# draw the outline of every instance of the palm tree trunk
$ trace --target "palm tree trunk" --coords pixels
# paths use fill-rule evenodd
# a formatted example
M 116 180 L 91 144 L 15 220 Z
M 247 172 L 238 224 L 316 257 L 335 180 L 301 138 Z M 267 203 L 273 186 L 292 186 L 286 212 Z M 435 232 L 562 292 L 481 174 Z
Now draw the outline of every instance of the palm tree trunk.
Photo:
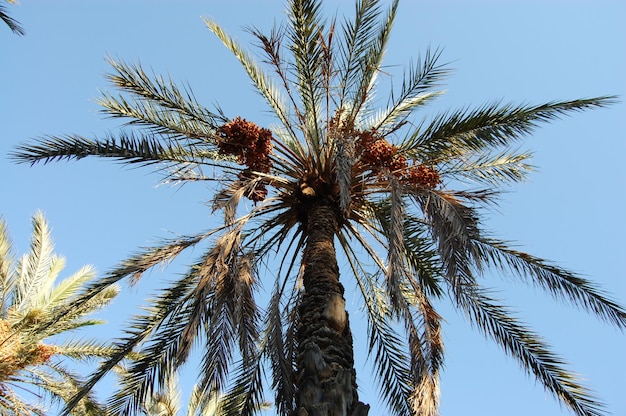
M 307 240 L 303 258 L 304 270 L 303 278 L 304 292 L 299 310 L 300 322 L 297 333 L 298 346 L 296 383 L 298 390 L 296 401 L 296 416 L 366 416 L 370 407 L 359 402 L 356 383 L 356 373 L 354 369 L 353 343 L 348 321 L 348 315 L 345 309 L 344 289 L 339 280 L 339 272 L 334 245 L 334 238 L 338 229 L 337 212 L 335 207 L 323 201 L 315 201 L 307 211 L 306 229 Z

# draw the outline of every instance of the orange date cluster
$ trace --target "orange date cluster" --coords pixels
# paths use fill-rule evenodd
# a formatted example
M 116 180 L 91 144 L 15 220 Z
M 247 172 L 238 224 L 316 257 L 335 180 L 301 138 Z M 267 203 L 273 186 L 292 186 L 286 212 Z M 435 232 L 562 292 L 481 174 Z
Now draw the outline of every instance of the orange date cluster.
M 219 127 L 216 132 L 218 138 L 217 143 L 220 154 L 227 155 L 236 156 L 239 164 L 248 166 L 245 170 L 239 174 L 239 180 L 246 181 L 251 179 L 255 176 L 252 172 L 269 173 L 272 165 L 269 155 L 272 149 L 272 134 L 270 130 L 259 126 L 240 117 L 238 117 L 233 120 Z M 256 202 L 263 200 L 267 195 L 267 189 L 264 183 L 260 182 L 254 186 L 253 191 L 246 195 L 248 198 Z

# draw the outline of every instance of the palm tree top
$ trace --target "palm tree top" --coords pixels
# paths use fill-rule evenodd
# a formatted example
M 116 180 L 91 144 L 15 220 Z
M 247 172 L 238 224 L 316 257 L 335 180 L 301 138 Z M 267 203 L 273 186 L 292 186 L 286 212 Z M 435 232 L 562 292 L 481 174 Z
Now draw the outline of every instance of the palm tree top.
M 87 316 L 108 305 L 119 291 L 115 285 L 107 288 L 96 295 L 87 303 L 75 304 L 89 282 L 95 279 L 95 271 L 92 266 L 85 266 L 75 273 L 61 281 L 57 280 L 65 265 L 65 259 L 53 254 L 54 246 L 47 222 L 40 211 L 33 216 L 33 232 L 29 251 L 16 262 L 13 258 L 12 245 L 5 222 L 0 219 L 0 413 L 20 415 L 44 415 L 40 395 L 35 391 L 24 397 L 17 392 L 29 392 L 29 384 L 42 391 L 51 402 L 68 402 L 81 387 L 82 379 L 67 367 L 65 360 L 72 358 L 80 362 L 105 357 L 113 351 L 113 346 L 92 340 L 73 340 L 66 335 L 79 328 L 103 323 Z M 92 395 L 88 395 L 78 405 L 73 414 L 92 415 L 102 415 L 103 410 Z
M 482 106 L 422 115 L 427 105 L 442 94 L 440 87 L 450 70 L 440 63 L 440 50 L 429 50 L 409 68 L 383 108 L 375 106 L 383 58 L 399 2 L 358 1 L 353 19 L 339 22 L 321 15 L 321 1 L 289 0 L 286 21 L 267 34 L 251 27 L 263 58 L 263 65 L 213 20 L 204 19 L 207 26 L 238 59 L 280 125 L 264 127 L 238 116 L 204 108 L 189 89 L 179 87 L 170 79 L 146 73 L 141 65 L 110 59 L 113 71 L 107 78 L 121 93 L 104 93 L 99 102 L 107 116 L 127 120 L 123 131 L 94 139 L 78 135 L 50 136 L 19 146 L 12 155 L 17 161 L 31 163 L 96 156 L 118 159 L 124 163 L 154 167 L 170 182 L 208 182 L 217 187 L 211 208 L 224 214 L 223 226 L 167 241 L 129 258 L 102 280 L 84 300 L 100 289 L 127 277 L 137 281 L 146 270 L 172 259 L 185 249 L 209 240 L 201 258 L 181 279 L 152 302 L 150 313 L 136 318 L 120 351 L 88 383 L 91 387 L 128 352 L 150 339 L 145 358 L 134 366 L 110 406 L 122 413 L 138 409 L 157 373 L 170 364 L 183 365 L 201 332 L 220 343 L 206 342 L 199 388 L 208 391 L 231 387 L 223 399 L 240 413 L 253 413 L 260 401 L 261 369 L 265 359 L 269 359 L 278 412 L 288 414 L 294 410 L 293 351 L 302 276 L 298 257 L 310 242 L 310 221 L 321 210 L 332 219 L 327 225 L 349 267 L 341 273 L 354 279 L 362 297 L 368 321 L 368 346 L 383 398 L 393 414 L 437 414 L 438 380 L 444 359 L 441 320 L 432 302 L 446 298 L 572 411 L 580 415 L 602 415 L 601 405 L 539 337 L 490 295 L 481 278 L 488 271 L 505 271 L 583 309 L 622 330 L 626 327 L 626 311 L 591 282 L 544 259 L 514 249 L 484 230 L 482 216 L 509 184 L 524 181 L 531 171 L 530 154 L 518 148 L 537 126 L 571 113 L 612 104 L 616 97 L 605 96 L 532 105 L 496 102 Z M 254 296 L 263 267 L 276 251 L 282 254 L 269 306 L 258 308 Z M 237 361 L 230 350 L 238 348 Z

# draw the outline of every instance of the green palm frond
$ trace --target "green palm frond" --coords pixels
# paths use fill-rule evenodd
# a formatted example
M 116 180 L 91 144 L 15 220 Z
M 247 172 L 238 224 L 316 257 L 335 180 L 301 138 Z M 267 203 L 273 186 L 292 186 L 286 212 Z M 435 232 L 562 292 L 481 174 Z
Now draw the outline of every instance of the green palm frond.
M 322 66 L 324 54 L 324 49 L 322 40 L 325 36 L 325 26 L 321 14 L 321 3 L 313 0 L 294 0 L 289 3 L 288 17 L 290 22 L 287 31 L 290 42 L 289 48 L 293 55 L 297 79 L 295 83 L 302 101 L 304 118 L 304 124 L 302 128 L 313 155 L 321 155 L 321 132 L 319 131 L 322 114 L 320 105 L 323 94 L 322 80 L 323 80 Z
M 383 132 L 393 131 L 399 128 L 406 120 L 417 108 L 426 104 L 443 93 L 440 91 L 429 91 L 435 87 L 446 77 L 449 72 L 445 65 L 437 64 L 442 51 L 438 50 L 427 50 L 422 62 L 417 65 L 411 65 L 408 70 L 397 98 L 393 94 L 390 98 L 392 103 L 389 107 L 376 116 L 375 120 L 366 124 L 377 130 Z
M 15 157 L 19 162 L 32 164 L 41 161 L 45 163 L 57 160 L 72 159 L 78 160 L 88 156 L 94 156 L 119 159 L 125 163 L 147 165 L 162 163 L 186 165 L 196 165 L 207 159 L 209 165 L 214 164 L 210 161 L 228 160 L 213 149 L 191 148 L 185 148 L 177 142 L 164 143 L 150 134 L 146 135 L 134 132 L 123 132 L 115 136 L 109 135 L 102 139 L 89 139 L 78 135 L 56 136 L 51 136 L 43 140 L 38 145 L 27 147 L 19 147 L 17 152 L 24 151 Z
M 245 416 L 251 416 L 257 414 L 260 409 L 265 405 L 263 398 L 263 390 L 262 386 L 263 378 L 261 372 L 262 364 L 260 355 L 252 359 L 242 360 L 237 367 L 233 375 L 235 379 L 233 385 L 229 391 L 219 398 L 217 408 L 216 416 L 240 415 Z
M 148 416 L 174 416 L 178 415 L 180 411 L 181 391 L 179 387 L 179 379 L 173 368 L 170 367 L 165 374 L 159 389 L 146 398 L 140 410 L 141 414 Z M 194 415 L 196 408 L 190 405 L 187 410 L 192 410 Z
M 468 315 L 477 328 L 492 338 L 503 348 L 506 353 L 516 358 L 524 369 L 542 383 L 547 390 L 568 406 L 579 416 L 599 416 L 604 414 L 596 398 L 584 387 L 580 384 L 577 376 L 563 368 L 565 362 L 555 355 L 540 337 L 526 328 L 503 307 L 495 303 L 487 294 L 485 290 L 475 286 L 468 286 L 459 292 L 459 305 Z
M 420 160 L 435 161 L 444 161 L 504 146 L 510 146 L 532 132 L 540 122 L 549 122 L 567 114 L 591 108 L 605 107 L 615 102 L 616 96 L 604 96 L 595 98 L 566 101 L 556 101 L 534 106 L 492 103 L 474 110 L 459 110 L 438 115 L 429 123 L 416 129 L 401 146 L 407 154 Z
M 380 73 L 384 55 L 396 14 L 399 2 L 398 0 L 394 0 L 391 5 L 387 14 L 377 26 L 375 33 L 366 32 L 364 44 L 361 44 L 364 49 L 364 53 L 358 63 L 359 71 L 357 76 L 358 82 L 353 90 L 349 92 L 350 100 L 347 104 L 349 108 L 348 124 L 355 125 L 363 111 L 366 103 L 374 97 L 373 93 L 377 77 Z
M 89 265 L 84 266 L 72 275 L 66 278 L 55 286 L 50 292 L 49 296 L 46 300 L 46 306 L 58 305 L 65 303 L 70 299 L 78 294 L 82 289 L 85 283 L 94 280 L 96 275 L 96 271 L 94 267 Z
M 135 108 L 138 112 L 130 111 L 127 115 L 124 110 L 128 103 L 122 100 L 118 100 L 109 95 L 105 94 L 101 103 L 104 108 L 104 112 L 114 117 L 127 117 L 131 119 L 131 123 L 145 124 L 150 127 L 163 128 L 165 132 L 170 132 L 176 136 L 181 135 L 188 138 L 195 138 L 209 140 L 214 137 L 215 128 L 229 120 L 221 112 L 215 113 L 209 111 L 199 104 L 188 88 L 182 89 L 177 86 L 173 80 L 156 75 L 150 78 L 139 64 L 128 64 L 122 61 L 108 60 L 111 65 L 115 69 L 115 73 L 107 75 L 107 79 L 115 86 L 141 100 L 133 99 L 131 109 Z M 164 109 L 170 111 L 158 111 Z
M 364 303 L 368 320 L 368 336 L 369 342 L 368 351 L 375 370 L 375 378 L 381 387 L 380 393 L 386 402 L 389 409 L 395 414 L 410 414 L 410 399 L 412 387 L 411 373 L 409 364 L 408 353 L 401 346 L 406 344 L 406 340 L 401 337 L 390 325 L 392 312 L 383 290 L 374 283 L 371 276 L 358 277 L 358 282 L 364 297 Z
M 151 302 L 144 315 L 134 317 L 128 325 L 125 336 L 115 342 L 116 352 L 92 374 L 89 381 L 67 406 L 66 412 L 102 378 L 111 370 L 120 364 L 130 353 L 137 353 L 139 346 L 155 333 L 159 334 L 150 343 L 140 350 L 139 357 L 131 362 L 121 376 L 119 391 L 108 401 L 108 408 L 115 414 L 135 414 L 152 393 L 157 380 L 163 380 L 167 371 L 176 360 L 180 359 L 176 344 L 181 342 L 181 334 L 187 326 L 191 304 L 185 301 L 193 291 L 198 277 L 194 272 L 185 276 L 165 291 L 156 299 Z
M 6 223 L 2 217 L 0 217 L 0 311 L 4 311 L 10 301 L 9 295 L 12 291 L 12 288 L 15 283 L 11 272 L 12 272 L 11 268 L 13 263 L 12 242 L 10 238 Z
M 294 411 L 296 390 L 293 365 L 294 359 L 293 355 L 295 350 L 293 344 L 295 340 L 293 334 L 298 321 L 297 315 L 298 305 L 297 298 L 291 308 L 281 309 L 281 298 L 282 292 L 277 284 L 270 300 L 266 317 L 266 346 L 265 351 L 270 361 L 272 376 L 272 387 L 276 393 L 276 407 L 279 415 L 289 415 Z M 283 326 L 287 326 L 286 332 Z
M 69 331 L 101 323 L 87 316 L 105 307 L 118 294 L 119 289 L 113 286 L 93 297 L 90 302 L 77 305 L 75 301 L 95 277 L 93 266 L 85 266 L 68 278 L 55 285 L 65 263 L 62 257 L 53 254 L 54 246 L 48 225 L 43 214 L 37 211 L 32 220 L 33 230 L 29 251 L 14 265 L 10 256 L 10 241 L 4 222 L 0 222 L 0 253 L 3 272 L 2 305 L 0 320 L 0 413 L 5 414 L 1 409 L 9 409 L 7 414 L 34 415 L 44 414 L 38 405 L 56 402 L 68 402 L 73 394 L 81 388 L 83 381 L 81 377 L 67 370 L 66 360 L 92 361 L 107 357 L 112 350 L 111 344 L 92 340 L 76 341 L 66 336 Z M 72 415 L 104 415 L 102 408 L 91 394 L 86 394 L 77 403 Z M 16 392 L 31 394 L 31 398 L 21 398 Z M 37 401 L 37 405 L 30 405 L 33 400 Z
M 338 66 L 341 70 L 341 77 L 339 83 L 340 88 L 338 108 L 345 108 L 349 92 L 354 92 L 361 79 L 370 45 L 378 35 L 377 26 L 379 17 L 382 13 L 382 1 L 373 0 L 357 1 L 355 15 L 353 21 L 345 19 L 341 27 L 343 34 L 339 41 L 338 54 L 339 58 L 339 62 Z M 354 101 L 354 97 L 350 97 L 350 101 Z
M 46 389 L 55 401 L 63 403 L 69 401 L 72 397 L 81 387 L 82 379 L 77 375 L 58 363 L 51 362 L 48 366 L 60 377 L 51 377 L 48 372 L 34 370 L 33 376 L 37 383 L 41 383 L 46 385 Z M 97 400 L 92 393 L 83 399 L 75 408 L 71 414 L 73 416 L 105 416 L 105 411 L 103 407 Z
M 476 261 L 484 261 L 503 271 L 512 271 L 517 276 L 530 284 L 540 287 L 554 296 L 557 300 L 567 300 L 603 320 L 621 329 L 626 329 L 626 310 L 608 297 L 594 283 L 579 276 L 572 272 L 529 254 L 511 248 L 504 242 L 486 238 L 476 239 L 475 245 L 480 252 L 481 259 Z
M 392 325 L 394 315 L 398 315 L 397 309 L 405 310 L 407 303 L 404 296 L 400 299 L 396 299 L 396 306 L 391 305 L 388 290 L 383 289 L 377 281 L 377 277 L 367 273 L 366 269 L 354 250 L 343 235 L 339 235 L 339 240 L 348 260 L 364 300 L 364 307 L 368 323 L 368 353 L 373 363 L 375 380 L 381 386 L 380 393 L 392 414 L 411 414 L 411 397 L 414 381 L 411 376 L 410 359 L 410 352 L 401 347 L 406 344 L 406 340 L 399 335 Z M 383 265 L 380 259 L 375 260 Z M 358 237 L 358 232 L 352 234 Z
M 506 151 L 493 154 L 489 153 L 481 154 L 473 158 L 460 158 L 451 162 L 449 165 L 442 166 L 442 174 L 450 178 L 473 181 L 490 186 L 498 186 L 525 181 L 528 175 L 535 167 L 525 162 L 531 159 L 531 153 L 519 153 Z
M 30 404 L 21 400 L 17 393 L 11 387 L 6 387 L 0 394 L 0 411 L 4 412 L 4 414 L 18 416 L 47 416 L 41 407 Z
M 214 21 L 203 17 L 203 19 L 208 28 L 213 32 L 241 63 L 259 93 L 263 96 L 274 112 L 282 124 L 290 134 L 294 141 L 299 141 L 289 118 L 289 113 L 284 99 L 278 89 L 274 84 L 267 76 L 264 71 L 235 40 L 223 31 L 223 29 Z
M 110 343 L 93 340 L 70 340 L 58 346 L 63 349 L 63 355 L 78 360 L 91 361 L 100 358 L 108 358 L 113 353 L 117 351 Z
M 119 286 L 113 285 L 103 290 L 84 303 L 77 301 L 84 292 L 68 300 L 67 304 L 61 304 L 50 310 L 48 316 L 40 319 L 39 323 L 33 329 L 47 336 L 50 336 L 77 329 L 85 326 L 89 326 L 104 323 L 100 320 L 88 319 L 83 318 L 87 315 L 102 309 L 110 304 L 120 291 Z
M 472 254 L 471 239 L 479 236 L 479 218 L 474 208 L 465 205 L 452 195 L 444 192 L 431 192 L 426 196 L 417 196 L 417 202 L 420 206 L 431 231 L 433 241 L 437 246 L 437 251 L 444 274 L 456 293 L 456 282 L 460 279 L 474 280 L 470 269 Z
M 33 229 L 29 252 L 22 257 L 19 262 L 17 267 L 18 271 L 16 278 L 14 297 L 10 307 L 17 312 L 23 312 L 30 309 L 32 301 L 40 296 L 41 289 L 50 289 L 50 283 L 56 276 L 49 274 L 51 263 L 53 258 L 52 254 L 54 247 L 51 238 L 50 231 L 40 211 L 34 215 L 32 223 Z
M 19 22 L 14 19 L 7 14 L 6 8 L 4 5 L 0 5 L 0 18 L 9 28 L 14 34 L 21 36 L 25 35 L 25 31 Z
M 404 239 L 403 237 L 405 261 L 410 271 L 408 282 L 413 286 L 419 287 L 428 297 L 432 296 L 438 298 L 443 297 L 442 286 L 442 272 L 437 254 L 427 235 L 428 231 L 424 221 L 412 216 L 406 216 L 403 227 L 404 233 Z M 383 218 L 378 217 L 384 230 L 387 221 Z

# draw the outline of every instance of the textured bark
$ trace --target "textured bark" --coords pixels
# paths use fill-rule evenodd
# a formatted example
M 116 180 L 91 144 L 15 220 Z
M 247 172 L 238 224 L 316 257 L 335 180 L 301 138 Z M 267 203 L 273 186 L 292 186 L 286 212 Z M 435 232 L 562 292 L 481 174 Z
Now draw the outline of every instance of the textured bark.
M 334 238 L 338 228 L 336 207 L 316 200 L 308 209 L 306 215 L 306 225 L 307 241 L 303 257 L 304 271 L 303 280 L 304 292 L 299 311 L 300 319 L 297 335 L 298 342 L 296 383 L 298 390 L 296 398 L 296 416 L 366 416 L 370 407 L 359 402 L 354 368 L 353 343 L 343 296 L 344 289 L 339 280 L 339 272 L 334 245 Z

